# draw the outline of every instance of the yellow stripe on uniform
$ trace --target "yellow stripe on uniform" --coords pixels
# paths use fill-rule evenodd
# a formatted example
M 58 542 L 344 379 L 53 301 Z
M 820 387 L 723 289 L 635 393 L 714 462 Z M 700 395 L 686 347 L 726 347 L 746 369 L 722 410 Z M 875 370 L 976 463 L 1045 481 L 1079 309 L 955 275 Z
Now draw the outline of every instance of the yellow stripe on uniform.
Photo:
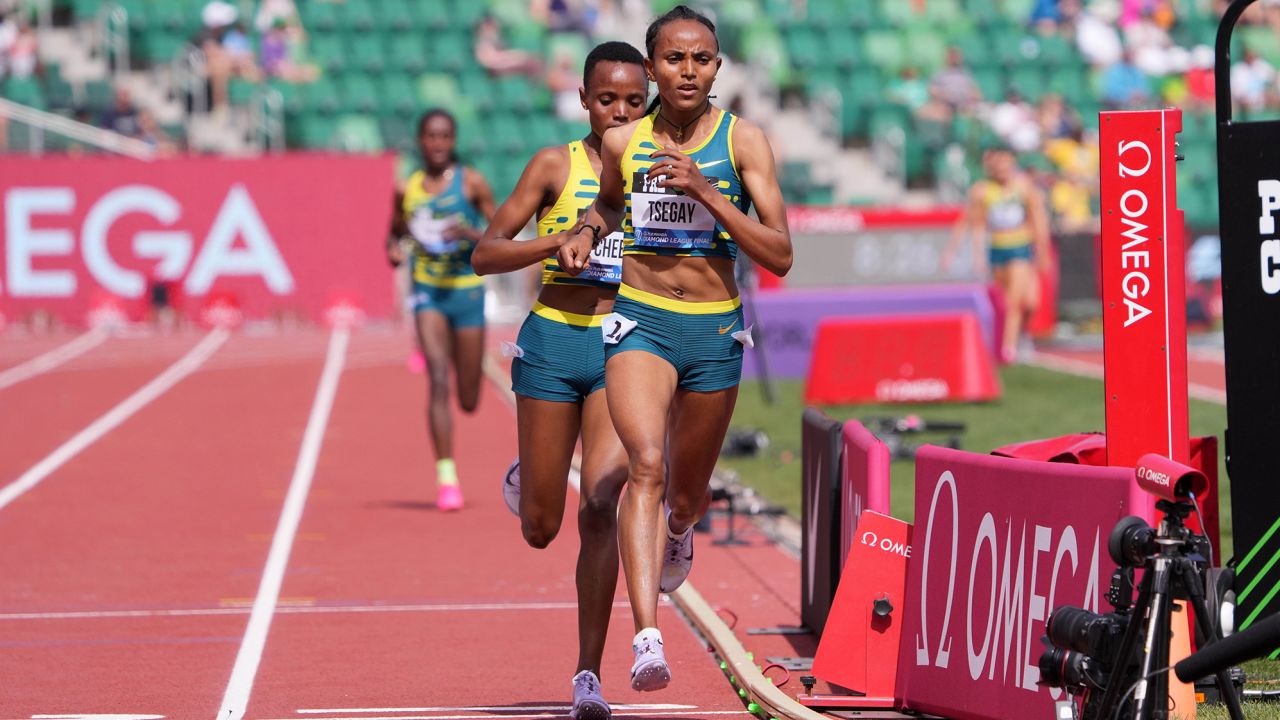
M 552 321 L 573 326 L 584 327 L 600 327 L 606 315 L 588 315 L 569 312 L 547 306 L 540 302 L 536 302 L 532 309 L 534 314 Z
M 484 282 L 483 278 L 477 275 L 448 275 L 440 276 L 432 275 L 422 272 L 415 272 L 413 277 L 416 282 L 434 287 L 449 289 L 464 289 L 482 286 Z
M 736 297 L 728 300 L 703 302 L 697 302 L 678 300 L 639 290 L 624 283 L 619 286 L 618 295 L 647 305 L 682 314 L 700 315 L 717 314 L 734 311 L 741 305 L 740 298 Z

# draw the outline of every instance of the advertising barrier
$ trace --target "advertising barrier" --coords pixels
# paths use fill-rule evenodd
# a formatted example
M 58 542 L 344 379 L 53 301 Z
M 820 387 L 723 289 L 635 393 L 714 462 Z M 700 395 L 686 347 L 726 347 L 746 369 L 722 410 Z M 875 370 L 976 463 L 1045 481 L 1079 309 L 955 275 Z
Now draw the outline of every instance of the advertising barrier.
M 806 408 L 802 418 L 802 589 L 801 620 L 817 637 L 821 634 L 831 607 L 839 577 L 840 535 L 837 531 L 840 526 L 841 424 L 815 408 Z
M 1063 604 L 1109 612 L 1105 597 L 1114 565 L 1107 551 L 1107 537 L 1118 520 L 1128 514 L 1133 470 L 1013 459 L 927 446 L 917 454 L 915 517 L 907 590 L 907 605 L 897 677 L 899 702 L 904 708 L 960 719 L 1056 717 L 1053 702 L 1063 696 L 1060 689 L 1037 686 L 1045 620 L 1052 609 Z
M 178 312 L 194 318 L 212 295 L 227 299 L 246 317 L 261 317 L 279 312 L 296 313 L 321 322 L 326 309 L 337 302 L 359 307 L 370 316 L 386 316 L 394 311 L 393 280 L 381 245 L 387 231 L 394 189 L 392 157 L 299 154 L 249 159 L 190 157 L 143 162 L 124 158 L 6 157 L 0 179 L 4 221 L 0 231 L 0 313 L 13 320 L 35 311 L 47 311 L 70 324 L 82 324 L 94 306 L 113 305 L 135 321 L 144 315 L 156 286 L 162 284 Z
M 775 378 L 806 378 L 811 363 L 818 324 L 824 319 L 837 317 L 858 318 L 892 315 L 918 315 L 936 313 L 969 313 L 977 318 L 983 344 L 998 358 L 999 323 L 986 286 L 980 284 L 948 283 L 948 284 L 792 290 L 759 292 L 754 299 L 754 316 L 748 318 L 748 324 L 756 324 L 756 332 L 763 334 L 769 369 Z M 760 371 L 753 353 L 745 353 L 743 370 L 744 377 L 756 377 Z
M 844 422 L 841 435 L 842 451 L 840 537 L 839 567 L 843 570 L 852 545 L 854 533 L 864 511 L 873 511 L 887 516 L 890 511 L 890 466 L 891 456 L 887 446 L 858 421 L 850 419 Z

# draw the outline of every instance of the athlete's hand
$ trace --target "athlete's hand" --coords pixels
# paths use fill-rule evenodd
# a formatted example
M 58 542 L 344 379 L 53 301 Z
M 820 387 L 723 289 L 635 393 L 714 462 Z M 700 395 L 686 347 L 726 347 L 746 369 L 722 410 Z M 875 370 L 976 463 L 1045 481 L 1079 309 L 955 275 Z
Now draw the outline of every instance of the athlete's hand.
M 407 258 L 407 253 L 403 244 L 397 239 L 390 239 L 386 245 L 386 249 L 388 262 L 394 267 L 399 267 Z
M 587 266 L 592 249 L 593 235 L 589 232 L 583 232 L 583 219 L 580 218 L 577 224 L 569 231 L 565 233 L 566 238 L 556 254 L 558 264 L 561 269 L 572 276 L 578 276 Z
M 647 171 L 647 176 L 650 180 L 657 176 L 666 176 L 659 184 L 663 187 L 678 189 L 686 195 L 701 202 L 711 190 L 711 186 L 693 159 L 678 150 L 672 149 L 663 149 L 650 154 L 657 162 Z

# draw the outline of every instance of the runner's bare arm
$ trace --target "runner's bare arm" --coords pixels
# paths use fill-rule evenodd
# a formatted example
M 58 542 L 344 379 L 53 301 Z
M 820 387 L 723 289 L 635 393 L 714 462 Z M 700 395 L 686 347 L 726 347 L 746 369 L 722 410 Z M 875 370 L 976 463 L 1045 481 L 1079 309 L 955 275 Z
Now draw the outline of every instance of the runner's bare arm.
M 941 254 L 939 264 L 942 271 L 947 272 L 953 263 L 955 255 L 959 250 L 963 243 L 969 230 L 971 210 L 967 197 L 966 202 L 959 212 L 948 241 Z
M 402 210 L 404 194 L 401 189 L 397 189 L 393 197 L 393 210 L 391 216 L 391 222 L 385 248 L 387 255 L 388 261 L 393 267 L 397 267 L 405 261 L 407 255 L 400 241 L 408 232 Z
M 744 252 L 761 267 L 779 276 L 786 275 L 792 265 L 793 254 L 783 197 L 776 179 L 775 161 L 768 139 L 759 127 L 739 119 L 733 130 L 738 170 L 744 189 L 753 200 L 758 220 L 752 218 L 737 207 L 715 187 L 711 186 L 690 157 L 674 149 L 659 150 L 651 155 L 659 160 L 649 170 L 649 176 L 668 175 L 661 185 L 678 189 L 704 205 Z
M 985 244 L 987 240 L 986 210 L 980 186 L 975 185 L 970 189 L 968 205 L 966 211 L 969 226 L 973 267 L 976 275 L 981 275 L 986 267 L 986 251 Z
M 493 220 L 497 207 L 492 188 L 482 174 L 472 168 L 463 168 L 464 193 L 468 200 L 488 223 Z M 482 229 L 460 226 L 445 233 L 445 237 L 449 239 L 456 237 L 464 238 L 473 242 L 479 242 L 482 235 Z
M 554 255 L 562 243 L 563 233 L 524 241 L 517 241 L 513 239 L 537 212 L 555 201 L 551 189 L 559 186 L 554 181 L 567 176 L 568 154 L 562 146 L 541 149 L 527 164 L 513 192 L 497 210 L 473 253 L 472 264 L 478 275 L 512 272 L 539 262 Z
M 627 125 L 606 130 L 602 140 L 601 157 L 602 164 L 600 192 L 592 205 L 573 228 L 561 234 L 565 237 L 558 253 L 558 263 L 565 272 L 576 276 L 587 266 L 594 236 L 592 232 L 583 230 L 587 225 L 598 229 L 598 236 L 602 238 L 620 229 L 625 210 L 624 197 L 624 184 L 620 169 L 620 161 L 636 125 L 634 121 Z
M 1032 183 L 1027 181 L 1028 191 L 1026 195 L 1028 218 L 1031 227 L 1035 256 L 1035 264 L 1042 269 L 1048 269 L 1050 262 L 1050 224 L 1046 206 L 1046 199 L 1042 191 Z

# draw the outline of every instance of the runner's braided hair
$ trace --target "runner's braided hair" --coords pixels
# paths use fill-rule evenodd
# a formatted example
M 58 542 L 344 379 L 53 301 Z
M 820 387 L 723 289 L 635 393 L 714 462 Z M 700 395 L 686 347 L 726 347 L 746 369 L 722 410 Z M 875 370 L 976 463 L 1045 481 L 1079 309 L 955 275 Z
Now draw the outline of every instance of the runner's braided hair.
M 717 40 L 717 51 L 718 49 L 718 40 L 714 23 L 706 16 L 685 5 L 681 4 L 654 20 L 647 29 L 645 42 L 648 57 L 652 62 L 655 58 L 655 52 L 657 37 L 664 26 L 674 21 L 689 20 L 698 22 L 705 26 Z M 651 115 L 660 105 L 660 96 L 656 95 L 645 113 Z

